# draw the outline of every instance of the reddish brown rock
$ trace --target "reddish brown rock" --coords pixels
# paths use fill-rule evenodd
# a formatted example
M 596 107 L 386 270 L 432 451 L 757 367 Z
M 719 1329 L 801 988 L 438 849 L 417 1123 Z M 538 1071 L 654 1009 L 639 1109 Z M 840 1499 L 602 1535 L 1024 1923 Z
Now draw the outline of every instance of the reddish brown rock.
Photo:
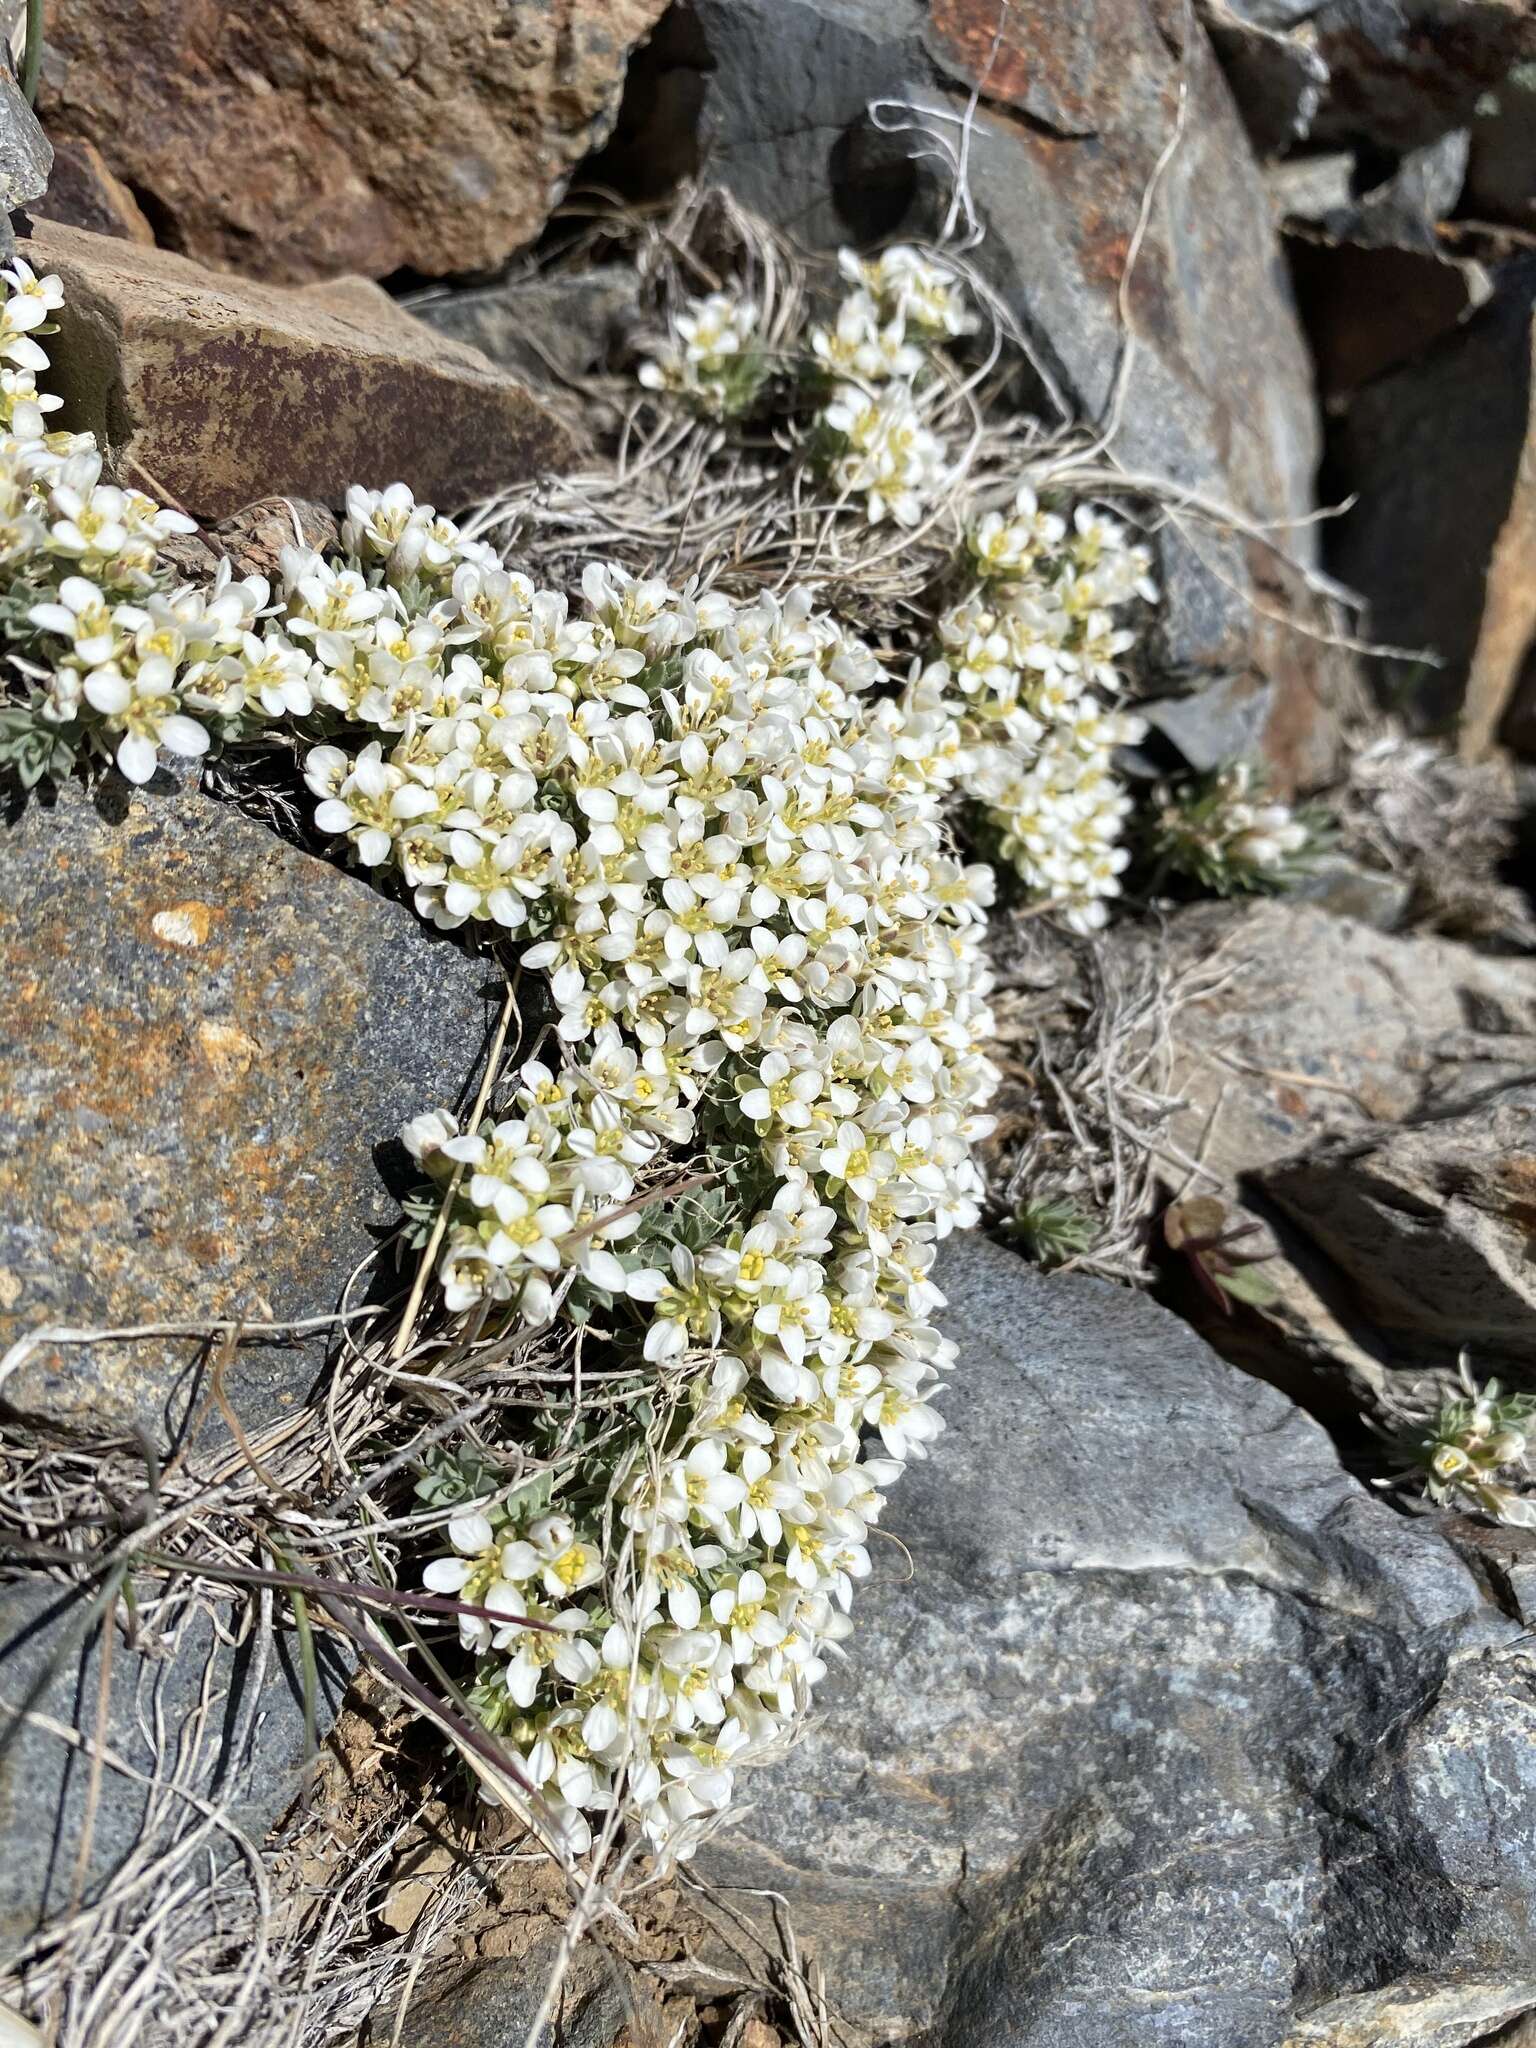
M 152 247 L 154 231 L 129 188 L 112 172 L 95 144 L 82 138 L 55 136 L 53 143 L 53 163 L 46 193 L 30 209 L 33 215 L 70 226 Z
M 338 521 L 328 507 L 298 498 L 267 498 L 247 506 L 219 522 L 208 539 L 215 550 L 230 557 L 242 575 L 260 574 L 273 583 L 277 580 L 283 550 L 293 544 L 324 553 L 338 550 L 340 541 Z
M 42 221 L 22 252 L 41 269 L 60 273 L 67 295 L 52 381 L 65 400 L 61 425 L 94 431 L 130 480 L 204 518 L 220 518 L 262 497 L 294 495 L 334 505 L 351 481 L 380 486 L 398 478 L 447 511 L 511 482 L 563 466 L 576 446 L 571 433 L 517 380 L 497 370 L 478 351 L 433 335 L 366 279 L 294 290 L 213 274 L 186 259 Z
M 140 193 L 162 240 L 203 261 L 273 279 L 302 282 L 354 271 L 378 278 L 405 267 L 435 276 L 490 268 L 539 233 L 574 164 L 603 138 L 619 99 L 629 49 L 655 24 L 663 0 L 391 0 L 274 0 L 255 8 L 230 0 L 50 0 L 42 106 L 52 127 L 94 141 L 115 171 Z

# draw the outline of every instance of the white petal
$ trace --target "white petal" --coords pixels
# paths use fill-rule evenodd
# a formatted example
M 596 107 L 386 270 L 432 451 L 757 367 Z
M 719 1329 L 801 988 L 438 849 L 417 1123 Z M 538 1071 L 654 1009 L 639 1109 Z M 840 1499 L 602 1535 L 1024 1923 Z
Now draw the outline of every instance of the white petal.
M 207 751 L 210 743 L 208 732 L 193 719 L 179 714 L 174 714 L 163 721 L 160 738 L 171 751 L 186 757 L 197 757 Z
M 126 734 L 119 745 L 116 756 L 117 766 L 126 779 L 135 784 L 146 784 L 156 771 L 157 751 L 154 743 L 142 735 Z

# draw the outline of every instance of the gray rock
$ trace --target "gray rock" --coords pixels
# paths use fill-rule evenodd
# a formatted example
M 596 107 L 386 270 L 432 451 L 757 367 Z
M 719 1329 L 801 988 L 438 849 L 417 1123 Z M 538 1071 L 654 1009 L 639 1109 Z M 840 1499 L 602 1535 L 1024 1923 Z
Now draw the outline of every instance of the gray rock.
M 523 2048 L 538 2015 L 560 1951 L 560 1933 L 554 1930 L 523 1955 L 481 1962 L 410 2008 L 411 2048 Z M 539 2034 L 536 2048 L 614 2048 L 633 2014 L 655 2015 L 654 2003 L 630 1970 L 594 1942 L 580 1945 L 563 1983 L 553 2018 Z M 641 2041 L 666 2038 L 653 2024 L 638 2036 Z
M 1252 145 L 1262 158 L 1274 156 L 1307 136 L 1329 80 L 1329 69 L 1308 41 L 1238 15 L 1221 0 L 1203 0 L 1200 14 L 1239 108 Z
M 1234 1371 L 1147 1298 L 1078 1277 L 1045 1278 L 983 1239 L 949 1242 L 937 1268 L 960 1349 L 944 1438 L 895 1488 L 844 1664 L 827 1680 L 813 1731 L 756 1791 L 755 1809 L 704 1853 L 711 1878 L 780 1892 L 853 2042 L 985 2048 L 1276 2048 L 1317 2009 L 1371 1986 L 1418 1996 L 1426 1983 L 1527 1984 L 1536 1865 L 1536 1756 L 1531 1665 L 1513 1624 L 1484 1603 L 1469 1570 L 1430 1528 L 1403 1519 L 1344 1474 L 1324 1433 L 1273 1389 Z
M 1271 1188 L 1271 1176 L 1295 1161 L 1388 1136 L 1400 1126 L 1514 1081 L 1536 1067 L 1536 963 L 1488 957 L 1456 942 L 1424 935 L 1392 936 L 1316 905 L 1279 901 L 1247 906 L 1198 906 L 1173 918 L 1164 941 L 1171 966 L 1218 960 L 1228 976 L 1210 998 L 1186 1005 L 1174 1019 L 1171 1089 L 1182 1100 L 1167 1129 L 1172 1156 L 1200 1159 L 1203 1189 L 1219 1190 L 1235 1226 L 1258 1225 L 1248 1248 L 1281 1254 L 1261 1269 L 1277 1297 L 1264 1311 L 1204 1317 L 1195 1298 L 1188 1310 L 1224 1354 L 1269 1375 L 1284 1366 L 1287 1382 L 1317 1407 L 1338 1405 L 1337 1368 L 1344 1366 L 1379 1388 L 1395 1366 L 1422 1364 L 1420 1349 L 1372 1322 L 1353 1276 L 1341 1270 Z M 1454 1365 L 1455 1346 L 1442 1343 L 1434 1364 Z
M 1501 87 L 1512 67 L 1536 54 L 1536 21 L 1522 0 L 1202 0 L 1214 18 L 1272 34 L 1267 46 L 1255 36 L 1243 49 L 1248 65 L 1256 68 L 1267 54 L 1274 74 L 1267 91 L 1281 96 L 1298 51 L 1304 51 L 1324 72 L 1312 126 L 1313 138 L 1405 154 L 1469 124 L 1485 96 Z
M 1447 1982 L 1403 1980 L 1383 1989 L 1350 1994 L 1315 2010 L 1289 2037 L 1284 2048 L 1532 2048 L 1536 2041 L 1536 2022 L 1527 2016 L 1536 2002 L 1536 1978 L 1521 1975 Z
M 1526 565 L 1536 511 L 1532 456 L 1532 323 L 1536 308 L 1536 260 L 1506 266 L 1495 298 L 1423 356 L 1358 391 L 1340 428 L 1335 453 L 1337 480 L 1357 501 L 1330 534 L 1331 568 L 1368 601 L 1371 636 L 1408 649 L 1427 649 L 1443 658 L 1437 669 L 1410 658 L 1379 663 L 1381 690 L 1424 726 L 1441 728 L 1466 711 L 1481 743 L 1492 737 L 1536 629 Z
M 1437 230 L 1458 204 L 1466 173 L 1471 143 L 1467 129 L 1452 130 L 1402 157 L 1390 176 L 1323 216 L 1320 229 L 1329 239 L 1368 248 L 1408 248 L 1438 259 L 1442 246 Z
M 1378 1134 L 1342 1137 L 1259 1172 L 1255 1185 L 1299 1226 L 1347 1286 L 1358 1314 L 1369 1320 L 1397 1362 L 1444 1366 L 1465 1346 L 1480 1371 L 1530 1385 L 1536 1338 L 1536 1270 L 1530 1250 L 1536 1223 L 1536 1083 L 1524 1080 Z
M 1175 915 L 1165 943 L 1171 964 L 1216 961 L 1229 972 L 1215 995 L 1183 1007 L 1175 1020 L 1174 1088 L 1186 1101 L 1171 1130 L 1176 1145 L 1193 1152 L 1205 1132 L 1202 1157 L 1222 1181 L 1311 1149 L 1327 1138 L 1382 1129 L 1514 1078 L 1536 1062 L 1536 962 L 1483 956 L 1466 945 L 1426 935 L 1390 936 L 1303 902 L 1274 900 L 1240 905 L 1199 905 Z
M 1472 1516 L 1456 1514 L 1441 1518 L 1442 1532 L 1485 1583 L 1496 1602 L 1528 1628 L 1536 1627 L 1536 1531 L 1491 1523 Z
M 1222 676 L 1181 695 L 1151 698 L 1136 705 L 1152 730 L 1173 746 L 1188 768 L 1201 773 L 1243 758 L 1264 761 L 1287 788 L 1315 784 L 1323 772 L 1326 756 L 1320 745 L 1322 723 L 1315 706 L 1298 721 L 1298 710 L 1307 699 L 1294 671 L 1286 683 L 1250 671 Z
M 40 197 L 47 187 L 54 154 L 10 67 L 6 54 L 0 54 L 0 251 L 8 258 L 14 250 L 14 236 L 4 216 Z
M 235 1651 L 217 1639 L 208 1614 L 183 1607 L 170 1640 L 146 1630 L 140 1655 L 123 1634 L 124 1608 L 119 1603 L 107 1725 L 108 1748 L 128 1769 L 104 1769 L 82 1897 L 91 1904 L 127 1860 L 160 1849 L 198 1822 L 195 1808 L 174 1791 L 149 1789 L 143 1778 L 175 1775 L 185 1792 L 224 1804 L 232 1823 L 257 1843 L 299 1791 L 304 1755 L 303 1690 L 292 1661 L 291 1636 L 273 1641 L 261 1673 L 254 1639 Z M 80 1634 L 90 1598 L 36 1577 L 0 1585 L 0 1833 L 8 1848 L 0 1864 L 0 1965 L 9 1962 L 44 1917 L 67 1906 L 87 1808 L 90 1758 L 59 1731 L 95 1728 L 101 1656 L 100 1633 Z M 351 1667 L 327 1636 L 316 1639 L 320 1681 L 316 1720 L 322 1734 L 334 1717 Z M 166 1750 L 158 1759 L 144 1732 L 159 1719 L 166 1730 Z M 207 1852 L 227 1859 L 233 1852 L 226 1838 L 214 1833 Z M 17 1719 L 23 1712 L 49 1717 L 55 1729 Z
M 1170 135 L 1180 78 L 1188 74 L 1186 132 L 1151 217 L 1130 299 L 1138 346 L 1115 450 L 1130 467 L 1204 490 L 1262 519 L 1286 519 L 1308 510 L 1319 438 L 1306 351 L 1296 323 L 1264 185 L 1210 48 L 1197 27 L 1181 62 L 1185 14 L 1156 0 L 1094 0 L 1092 4 L 1011 11 L 995 51 L 999 15 L 993 0 L 945 0 L 930 9 L 913 0 L 692 0 L 666 21 L 638 60 L 610 175 L 643 183 L 663 158 L 669 170 L 698 169 L 806 243 L 821 248 L 939 228 L 951 189 L 911 130 L 957 118 L 979 90 L 968 161 L 968 192 L 986 236 L 974 254 L 1017 316 L 1041 373 L 1040 402 L 1092 420 L 1104 417 L 1121 355 L 1121 275 L 1155 163 Z M 1254 616 L 1243 594 L 1268 568 L 1232 538 L 1204 531 L 1191 547 L 1170 526 L 1163 534 L 1167 660 L 1192 671 L 1254 665 L 1294 690 L 1320 726 L 1326 720 L 1297 678 L 1297 641 Z M 691 134 L 692 152 L 679 163 L 679 136 Z
M 451 339 L 475 347 L 498 366 L 539 386 L 582 379 L 614 365 L 614 359 L 639 316 L 637 276 L 632 268 L 610 266 L 568 274 L 517 276 L 493 283 L 428 295 L 404 302 L 417 317 Z
M 1277 214 L 1283 219 L 1316 222 L 1332 211 L 1347 207 L 1353 194 L 1355 164 L 1352 152 L 1334 151 L 1317 154 L 1306 154 L 1265 167 L 1266 186 Z
M 285 1321 L 331 1312 L 347 1277 L 399 1213 L 380 1172 L 405 1117 L 460 1096 L 482 1046 L 494 970 L 426 932 L 407 908 L 210 797 L 157 787 L 132 794 L 110 778 L 95 801 L 76 783 L 0 828 L 0 1036 L 8 1050 L 0 1088 L 0 1351 L 40 1324 L 100 1327 L 236 1316 Z M 40 1348 L 3 1385 L 0 1402 L 53 1425 L 103 1434 L 142 1424 L 163 1441 L 208 1393 L 206 1363 L 194 1341 Z M 326 1348 L 322 1340 L 241 1346 L 227 1392 L 245 1420 L 266 1420 L 313 1384 Z
M 1407 919 L 1413 893 L 1412 882 L 1400 876 L 1369 867 L 1344 855 L 1332 854 L 1320 857 L 1306 877 L 1290 892 L 1293 901 L 1312 904 L 1336 916 L 1352 919 L 1386 933 L 1398 929 Z
M 1331 83 L 1313 130 L 1318 139 L 1365 140 L 1379 147 L 1406 153 L 1468 123 L 1484 93 L 1497 87 L 1514 65 L 1536 54 L 1536 20 L 1523 0 L 1324 0 L 1309 16 L 1318 51 L 1330 69 Z

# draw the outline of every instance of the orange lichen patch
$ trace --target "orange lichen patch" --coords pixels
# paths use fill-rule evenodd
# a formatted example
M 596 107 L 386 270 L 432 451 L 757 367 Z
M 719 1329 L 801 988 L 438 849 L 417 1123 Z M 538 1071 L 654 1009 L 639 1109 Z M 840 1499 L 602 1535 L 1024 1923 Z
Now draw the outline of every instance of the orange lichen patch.
M 201 1054 L 222 1084 L 231 1086 L 249 1072 L 261 1050 L 258 1041 L 236 1026 L 203 1020 L 197 1027 L 196 1037 Z
M 183 1032 L 178 1023 L 159 1017 L 149 1019 L 131 1009 L 89 1003 L 79 1006 L 72 1017 L 62 1011 L 55 1011 L 42 1045 L 54 1063 L 56 1079 L 47 1099 L 32 1107 L 36 1125 L 45 1132 L 68 1123 L 77 1111 L 88 1111 L 93 1120 L 127 1133 L 142 1127 L 148 1105 L 161 1094 L 170 1075 L 178 1074 L 187 1057 Z M 24 1112 L 7 1091 L 0 1098 L 0 1114 L 20 1120 Z
M 1021 105 L 1031 83 L 1041 67 L 1038 53 L 1032 54 L 1025 40 L 1023 23 L 1012 19 L 1013 10 L 1003 11 L 975 0 L 933 0 L 930 19 L 932 33 L 958 68 L 983 87 L 986 98 L 1003 103 Z
M 199 1264 L 210 1267 L 230 1261 L 237 1255 L 238 1247 L 232 1238 L 204 1231 L 194 1231 L 185 1238 L 186 1251 Z
M 1088 275 L 1107 285 L 1118 287 L 1123 279 L 1129 258 L 1132 236 L 1122 225 L 1106 226 L 1096 235 L 1090 232 L 1085 235 L 1082 247 L 1084 268 Z M 1137 280 L 1136 291 L 1141 289 L 1140 275 Z

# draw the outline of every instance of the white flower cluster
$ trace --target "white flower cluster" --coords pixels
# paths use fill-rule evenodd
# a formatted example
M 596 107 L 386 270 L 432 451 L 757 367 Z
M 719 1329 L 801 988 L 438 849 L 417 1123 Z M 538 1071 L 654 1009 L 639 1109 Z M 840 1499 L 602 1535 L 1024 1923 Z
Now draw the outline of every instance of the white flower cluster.
M 35 390 L 35 373 L 48 365 L 34 332 L 63 299 L 58 277 L 37 278 L 20 260 L 3 277 L 10 294 L 0 309 L 0 357 L 20 366 L 0 372 L 0 564 L 13 578 L 7 639 L 23 650 L 22 671 L 39 681 L 29 712 L 71 746 L 109 756 L 128 781 L 142 785 L 154 775 L 162 751 L 196 759 L 217 741 L 312 712 L 328 679 L 311 637 L 324 626 L 304 617 L 292 630 L 262 576 L 237 579 L 225 561 L 205 583 L 178 583 L 160 556 L 168 538 L 195 531 L 195 522 L 133 490 L 102 482 L 103 459 L 91 436 L 47 433 L 44 416 L 60 402 Z
M 1007 857 L 1036 899 L 1054 906 L 1072 929 L 1086 934 L 1102 927 L 1130 856 L 1122 840 L 1133 802 L 1113 770 L 1114 749 L 1142 737 L 1144 722 L 1113 705 L 1124 689 L 1118 663 L 1136 637 L 1118 618 L 1132 602 L 1155 599 L 1148 553 L 1117 523 L 1085 505 L 1066 515 L 1041 505 L 1027 482 L 1007 507 L 975 515 L 965 534 L 970 593 L 939 615 L 934 656 L 903 700 L 906 717 L 959 733 L 965 791 L 983 802 Z M 849 287 L 831 324 L 811 328 L 807 347 L 815 373 L 833 385 L 819 413 L 833 483 L 858 497 L 869 520 L 915 527 L 947 480 L 946 450 L 926 422 L 919 395 L 933 374 L 932 351 L 975 326 L 962 283 L 954 271 L 911 247 L 897 246 L 870 260 L 844 249 L 838 264 Z
M 192 757 L 207 750 L 209 733 L 185 711 L 187 639 L 176 601 L 165 596 L 158 560 L 161 544 L 172 535 L 192 531 L 194 522 L 135 492 L 102 482 L 102 458 L 90 436 L 48 432 L 45 419 L 61 402 L 35 387 L 49 360 L 37 337 L 64 300 L 60 280 L 18 260 L 0 275 L 7 293 L 0 311 L 0 513 L 0 565 L 12 580 L 14 611 L 6 623 L 13 642 L 34 643 L 44 681 L 35 706 L 38 719 L 61 733 L 75 727 L 137 784 L 153 775 L 160 748 Z M 181 609 L 201 618 L 204 601 L 187 594 Z
M 736 1762 L 771 1746 L 801 1710 L 845 1619 L 884 1487 L 941 1427 L 930 1400 L 952 1351 L 935 1333 L 931 1266 L 940 1237 L 977 1219 L 981 1181 L 970 1155 L 995 1081 L 981 944 L 992 876 L 952 855 L 941 815 L 960 756 L 953 722 L 906 712 L 875 657 L 801 591 L 742 604 L 593 565 L 579 607 L 510 570 L 401 487 L 348 493 L 343 562 L 286 549 L 276 592 L 259 577 L 171 589 L 155 550 L 186 522 L 102 483 L 95 449 L 43 435 L 30 335 L 58 291 L 18 269 L 6 328 L 13 553 L 47 719 L 114 737 L 123 772 L 144 780 L 164 745 L 197 751 L 247 718 L 313 719 L 354 744 L 312 746 L 305 765 L 321 828 L 346 840 L 360 865 L 398 874 L 426 918 L 520 937 L 527 965 L 547 968 L 558 1013 L 557 1054 L 525 1065 L 496 1118 L 472 1132 L 430 1112 L 404 1133 L 448 1206 L 439 1276 L 445 1306 L 516 1330 L 571 1315 L 676 1393 L 605 1450 L 594 1478 L 530 1515 L 485 1495 L 452 1521 L 454 1552 L 427 1575 L 507 1620 L 463 1619 L 464 1636 L 485 1657 L 476 1696 L 573 1846 L 616 1798 L 656 1845 L 686 1850 L 691 1823 L 726 1803 Z M 665 1149 L 702 1151 L 719 1186 L 667 1208 Z M 612 1572 L 603 1517 L 616 1502 L 634 1571 Z
M 664 390 L 686 397 L 712 415 L 737 411 L 750 401 L 762 379 L 763 367 L 756 350 L 760 317 L 757 305 L 733 291 L 719 291 L 692 302 L 672 320 L 668 335 L 654 358 L 641 364 L 638 379 L 647 389 Z
M 944 615 L 936 657 L 898 689 L 874 653 L 802 590 L 742 600 L 590 565 L 579 601 L 535 584 L 399 486 L 348 492 L 342 560 L 288 548 L 278 575 L 175 586 L 158 550 L 187 521 L 103 482 L 92 442 L 45 433 L 36 334 L 59 292 L 18 264 L 0 318 L 0 548 L 11 571 L 6 630 L 33 695 L 17 730 L 83 742 L 142 782 L 165 747 L 191 755 L 279 720 L 306 723 L 317 821 L 440 927 L 512 937 L 550 981 L 557 1017 L 552 1049 L 523 1065 L 481 1129 L 429 1111 L 403 1133 L 432 1184 L 442 1307 L 510 1335 L 571 1322 L 654 1387 L 551 1498 L 474 1484 L 427 1582 L 489 1612 L 460 1619 L 482 1666 L 473 1696 L 574 1848 L 616 1803 L 658 1848 L 680 1855 L 730 1796 L 734 1766 L 779 1744 L 841 1635 L 885 1488 L 941 1427 L 932 1399 L 953 1351 L 934 1330 L 938 1240 L 977 1220 L 981 1181 L 971 1157 L 995 1083 L 983 938 L 992 872 L 955 856 L 944 819 L 956 793 L 983 792 L 1035 886 L 1091 926 L 1116 873 L 1107 749 L 1129 729 L 1099 704 L 1129 637 L 1111 615 L 1148 588 L 1145 559 L 1111 523 L 1081 511 L 1070 525 L 1028 497 L 974 525 L 975 595 Z M 842 391 L 891 395 L 925 372 L 909 353 L 967 325 L 956 281 L 913 251 L 853 267 L 856 309 L 823 344 Z M 751 311 L 724 302 L 682 334 L 695 392 L 750 354 Z M 867 492 L 895 517 L 913 477 L 871 470 Z
M 844 249 L 838 265 L 853 287 L 840 303 L 833 324 L 811 329 L 810 348 L 819 370 L 835 382 L 817 418 L 836 451 L 828 463 L 831 480 L 841 490 L 862 498 L 871 524 L 890 519 L 904 528 L 917 525 L 945 481 L 950 463 L 942 440 L 926 421 L 918 393 L 929 371 L 930 346 L 967 332 L 973 323 L 961 286 L 952 273 L 910 247 L 897 246 L 868 261 Z
M 1503 1393 L 1496 1379 L 1478 1387 L 1464 1357 L 1460 1365 L 1461 1394 L 1441 1401 L 1432 1417 L 1405 1433 L 1404 1444 L 1414 1468 L 1422 1475 L 1429 1498 L 1438 1506 L 1483 1513 L 1508 1526 L 1536 1528 L 1536 1498 L 1522 1488 L 1531 1475 L 1532 1436 L 1536 1426 L 1536 1396 Z
M 451 1202 L 439 1269 L 445 1304 L 529 1328 L 567 1310 L 602 1317 L 612 1341 L 664 1372 L 690 1357 L 707 1363 L 659 1460 L 636 1437 L 618 1491 L 637 1566 L 632 1596 L 604 1583 L 600 1522 L 559 1508 L 529 1524 L 482 1506 L 453 1522 L 456 1557 L 431 1567 L 427 1582 L 508 1615 L 504 1624 L 466 1618 L 465 1639 L 486 1654 L 478 1700 L 575 1840 L 618 1790 L 658 1847 L 729 1796 L 732 1763 L 777 1742 L 822 1668 L 822 1645 L 839 1635 L 883 1487 L 940 1427 L 929 1397 L 950 1354 L 931 1324 L 940 1299 L 928 1276 L 938 1238 L 977 1219 L 981 1182 L 969 1156 L 993 1082 L 981 941 L 991 876 L 949 852 L 941 814 L 957 762 L 952 724 L 906 716 L 869 651 L 800 592 L 743 604 L 591 567 L 581 611 L 464 546 L 400 579 L 374 501 L 352 493 L 347 538 L 362 571 L 287 564 L 288 630 L 316 647 L 316 695 L 379 735 L 355 754 L 320 746 L 308 758 L 321 828 L 347 835 L 363 864 L 398 868 L 425 917 L 527 935 L 524 963 L 550 971 L 562 1060 L 525 1065 L 499 1116 L 474 1132 L 433 1113 L 407 1127 L 406 1141 Z M 733 1192 L 703 1244 L 668 1239 L 631 1203 L 667 1147 L 703 1146 Z M 863 1430 L 878 1431 L 885 1454 L 861 1456 Z
M 1140 739 L 1145 724 L 1133 715 L 1105 705 L 1123 690 L 1117 664 L 1136 636 L 1114 618 L 1129 602 L 1154 598 L 1147 551 L 1130 543 L 1123 527 L 1084 505 L 1070 519 L 1042 508 L 1028 485 L 1019 490 L 1008 513 L 989 512 L 971 524 L 967 544 L 981 587 L 937 622 L 941 657 L 923 673 L 923 692 L 958 715 L 971 752 L 964 787 L 985 804 L 1006 855 L 1036 897 L 1057 907 L 1069 927 L 1085 934 L 1103 926 L 1129 855 L 1120 838 L 1133 805 L 1112 767 L 1114 748 Z
M 1222 894 L 1280 889 L 1303 873 L 1327 836 L 1314 812 L 1298 812 L 1265 792 L 1262 774 L 1251 762 L 1240 760 L 1180 785 L 1159 789 L 1152 829 L 1152 847 L 1164 866 Z

